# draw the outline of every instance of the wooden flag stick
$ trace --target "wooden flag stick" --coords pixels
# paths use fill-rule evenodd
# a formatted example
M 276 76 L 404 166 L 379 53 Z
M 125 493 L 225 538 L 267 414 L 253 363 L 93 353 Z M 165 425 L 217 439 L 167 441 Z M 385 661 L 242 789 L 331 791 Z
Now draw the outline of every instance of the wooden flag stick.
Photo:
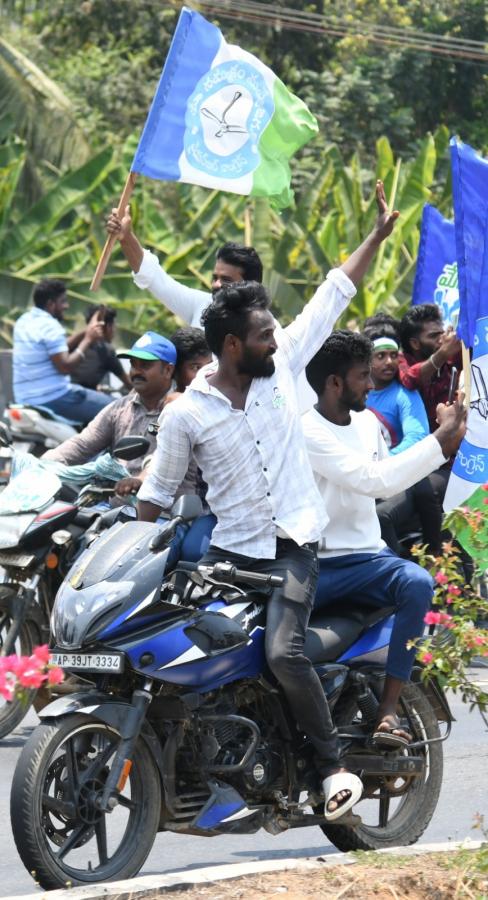
M 94 291 L 98 289 L 103 278 L 113 248 L 117 239 L 115 235 L 109 235 L 106 241 L 100 258 L 89 290 Z M 132 194 L 137 176 L 135 172 L 129 172 L 119 203 L 117 210 L 118 217 L 122 217 Z
M 465 345 L 463 340 L 461 344 L 463 366 L 464 382 L 464 392 L 465 396 L 464 405 L 469 410 L 471 395 L 471 362 L 468 348 Z

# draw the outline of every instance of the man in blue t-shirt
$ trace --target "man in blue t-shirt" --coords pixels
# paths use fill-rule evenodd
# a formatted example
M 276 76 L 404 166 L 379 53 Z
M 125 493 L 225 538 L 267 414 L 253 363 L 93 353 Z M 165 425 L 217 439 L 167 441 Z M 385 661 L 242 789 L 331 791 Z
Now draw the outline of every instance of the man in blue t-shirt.
M 102 340 L 104 324 L 97 315 L 83 330 L 68 337 L 62 324 L 68 304 L 64 282 L 54 279 L 45 279 L 35 286 L 33 295 L 34 307 L 22 315 L 14 325 L 13 364 L 13 388 L 15 401 L 19 403 L 47 407 L 57 414 L 73 421 L 87 423 L 112 400 L 99 392 L 72 384 L 69 376 L 85 357 L 85 352 L 93 343 Z
M 393 337 L 383 335 L 372 338 L 373 348 L 371 375 L 375 390 L 370 391 L 367 400 L 367 407 L 372 410 L 380 421 L 383 437 L 391 453 L 398 454 L 430 434 L 426 411 L 421 397 L 418 391 L 407 390 L 398 382 L 399 356 L 399 346 Z

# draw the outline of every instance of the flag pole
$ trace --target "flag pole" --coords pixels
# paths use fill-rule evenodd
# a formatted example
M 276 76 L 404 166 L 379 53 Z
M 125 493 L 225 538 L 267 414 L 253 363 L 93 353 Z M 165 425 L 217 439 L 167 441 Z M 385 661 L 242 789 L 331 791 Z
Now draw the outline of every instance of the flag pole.
M 115 235 L 110 234 L 106 241 L 89 289 L 92 291 L 98 290 L 102 280 L 112 251 L 117 238 Z M 137 175 L 137 173 L 131 171 L 128 175 L 125 185 L 118 204 L 117 213 L 120 218 L 124 215 L 125 208 L 129 201 L 133 191 Z
M 463 340 L 461 343 L 462 358 L 464 381 L 464 390 L 465 398 L 464 403 L 466 408 L 469 409 L 471 394 L 471 363 L 469 351 Z

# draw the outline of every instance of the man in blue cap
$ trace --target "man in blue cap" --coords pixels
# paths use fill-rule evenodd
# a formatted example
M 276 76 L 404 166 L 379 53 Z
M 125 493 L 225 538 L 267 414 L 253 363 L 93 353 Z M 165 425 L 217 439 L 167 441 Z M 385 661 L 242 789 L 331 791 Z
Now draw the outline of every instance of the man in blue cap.
M 126 435 L 137 434 L 147 437 L 150 442 L 149 455 L 156 447 L 156 436 L 147 430 L 149 425 L 156 424 L 172 385 L 173 374 L 177 358 L 177 349 L 171 341 L 153 331 L 148 331 L 139 338 L 129 350 L 120 351 L 117 357 L 130 359 L 130 378 L 133 389 L 128 395 L 113 402 L 99 413 L 95 417 L 82 432 L 69 439 L 53 450 L 48 451 L 44 457 L 71 465 L 84 463 L 103 452 L 112 450 L 118 440 Z M 131 475 L 117 483 L 117 494 L 123 496 L 137 492 L 143 481 L 143 457 L 125 463 Z

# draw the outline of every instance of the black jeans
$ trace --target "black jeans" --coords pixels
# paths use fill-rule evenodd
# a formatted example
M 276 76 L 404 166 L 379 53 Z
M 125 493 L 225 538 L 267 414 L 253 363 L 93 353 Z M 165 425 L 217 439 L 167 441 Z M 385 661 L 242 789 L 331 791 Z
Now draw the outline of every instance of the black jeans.
M 337 732 L 333 725 L 328 703 L 319 679 L 309 659 L 303 655 L 305 636 L 314 600 L 318 575 L 318 564 L 315 545 L 298 546 L 294 541 L 277 538 L 276 559 L 262 559 L 258 560 L 211 546 L 200 563 L 209 565 L 222 561 L 228 561 L 238 568 L 281 576 L 286 579 L 283 587 L 272 592 L 267 604 L 267 620 L 265 644 L 267 663 L 283 690 L 296 721 L 308 736 L 316 749 L 318 769 L 322 775 L 339 764 L 340 748 Z

